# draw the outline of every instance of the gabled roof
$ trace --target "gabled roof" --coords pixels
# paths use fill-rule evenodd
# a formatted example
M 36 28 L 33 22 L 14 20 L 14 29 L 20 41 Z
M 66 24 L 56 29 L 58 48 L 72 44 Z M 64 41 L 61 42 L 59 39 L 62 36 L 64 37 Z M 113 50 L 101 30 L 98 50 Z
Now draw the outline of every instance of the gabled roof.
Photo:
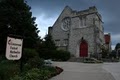
M 65 7 L 57 19 L 53 25 L 54 26 L 61 16 L 62 14 L 63 16 L 64 11 L 66 11 L 67 10 L 72 12 L 72 10 L 69 6 L 65 6 Z

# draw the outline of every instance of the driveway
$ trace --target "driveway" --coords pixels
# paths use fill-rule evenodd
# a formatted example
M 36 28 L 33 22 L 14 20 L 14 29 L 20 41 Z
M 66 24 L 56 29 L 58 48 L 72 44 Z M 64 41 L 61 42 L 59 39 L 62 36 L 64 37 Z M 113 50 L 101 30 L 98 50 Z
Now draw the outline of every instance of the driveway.
M 56 65 L 64 69 L 64 70 L 61 74 L 56 76 L 56 77 L 51 78 L 50 80 L 115 80 L 113 76 L 111 75 L 110 71 L 106 70 L 107 66 L 107 64 L 87 64 L 75 62 L 54 62 L 53 65 Z M 104 69 L 103 67 L 104 65 Z
M 104 63 L 103 68 L 109 72 L 114 76 L 115 80 L 120 80 L 120 62 L 118 63 Z

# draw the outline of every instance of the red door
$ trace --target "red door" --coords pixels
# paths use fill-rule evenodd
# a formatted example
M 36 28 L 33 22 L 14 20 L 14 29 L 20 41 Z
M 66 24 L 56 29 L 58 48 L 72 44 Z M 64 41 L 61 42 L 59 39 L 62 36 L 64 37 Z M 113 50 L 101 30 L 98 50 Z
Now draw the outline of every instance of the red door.
M 86 41 L 82 41 L 80 45 L 80 57 L 87 57 L 88 55 L 88 45 Z

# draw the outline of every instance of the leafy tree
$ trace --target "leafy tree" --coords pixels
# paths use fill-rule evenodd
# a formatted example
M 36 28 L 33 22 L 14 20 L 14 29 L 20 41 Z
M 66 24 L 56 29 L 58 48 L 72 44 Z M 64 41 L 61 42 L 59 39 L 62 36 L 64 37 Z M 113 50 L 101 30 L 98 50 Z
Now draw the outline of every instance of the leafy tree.
M 58 47 L 55 46 L 54 40 L 53 42 L 52 37 L 49 33 L 48 35 L 46 35 L 44 39 L 45 39 L 44 43 L 46 48 L 48 48 L 52 50 L 54 50 Z
M 39 42 L 40 46 L 39 44 L 39 48 L 37 48 L 38 53 L 39 51 L 39 55 L 41 58 L 48 59 L 56 60 L 60 61 L 58 60 L 63 61 L 65 61 L 69 59 L 70 57 L 70 52 L 62 50 L 57 50 L 57 47 L 56 47 L 51 35 L 49 33 L 48 36 L 47 34 L 42 42 L 40 40 Z
M 47 34 L 42 42 L 40 40 L 39 42 L 39 46 L 36 47 L 38 47 L 37 50 L 39 53 L 40 57 L 45 58 L 43 59 L 48 59 L 52 58 L 57 48 L 55 45 L 54 40 L 53 42 L 52 37 L 49 33 L 48 36 Z
M 113 50 L 112 51 L 109 56 L 110 56 L 111 59 L 113 57 L 116 58 L 116 52 L 117 51 Z
M 0 3 L 0 53 L 5 51 L 6 39 L 6 38 L 8 34 L 12 34 L 22 36 L 24 36 L 24 47 L 27 48 L 33 48 L 35 46 L 36 42 L 39 38 L 38 33 L 39 31 L 36 24 L 35 23 L 35 19 L 37 18 L 33 17 L 32 16 L 31 8 L 28 4 L 27 6 L 27 2 L 24 0 L 1 0 Z
M 102 58 L 107 58 L 109 55 L 109 50 L 105 48 L 106 47 L 102 45 L 101 47 L 100 47 L 102 52 L 99 54 L 102 54 Z
M 120 43 L 117 43 L 115 47 L 115 50 L 118 50 L 116 49 L 120 48 Z
M 120 57 L 120 49 L 119 51 L 120 47 L 120 43 L 117 43 L 115 47 L 116 52 L 116 56 Z

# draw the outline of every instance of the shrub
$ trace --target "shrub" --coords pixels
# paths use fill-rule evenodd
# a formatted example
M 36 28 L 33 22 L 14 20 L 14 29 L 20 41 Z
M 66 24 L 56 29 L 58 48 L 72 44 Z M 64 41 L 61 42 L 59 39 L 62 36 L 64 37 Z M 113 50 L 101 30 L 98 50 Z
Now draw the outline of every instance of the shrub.
M 66 61 L 70 58 L 70 52 L 61 50 L 58 50 L 58 52 L 57 50 L 55 54 L 54 52 L 55 58 L 55 59 L 59 60 Z
M 70 52 L 62 50 L 50 50 L 46 48 L 43 48 L 43 50 L 42 48 L 40 52 L 39 50 L 39 56 L 42 58 L 47 59 L 58 60 L 63 61 L 67 61 L 70 57 Z
M 39 56 L 42 58 L 47 59 L 51 59 L 55 56 L 53 56 L 55 51 L 57 50 L 52 50 L 45 48 L 41 49 L 39 52 Z
M 16 75 L 9 80 L 23 80 L 22 77 L 18 76 L 20 75 Z
M 52 77 L 57 75 L 58 74 L 59 74 L 64 70 L 60 68 L 56 66 L 57 67 L 51 67 L 45 66 L 39 69 L 37 68 L 34 68 L 28 71 L 23 75 L 16 75 L 9 80 L 47 80 Z
M 41 80 L 39 78 L 41 77 L 40 72 L 40 70 L 36 68 L 33 68 L 33 69 L 27 72 L 24 77 L 23 80 Z
M 28 70 L 25 72 L 24 72 L 20 75 L 17 74 L 17 75 L 11 77 L 10 80 L 47 80 L 52 77 L 57 75 L 58 74 L 59 74 L 64 70 L 58 67 L 52 67 L 44 66 L 38 69 L 39 68 L 33 68 L 29 70 Z M 5 78 L 4 80 L 6 80 Z M 3 80 L 3 79 L 2 78 L 2 80 Z M 9 80 L 9 79 L 8 78 L 8 80 Z
M 4 60 L 6 60 L 5 54 L 4 56 L 2 52 L 0 55 L 0 62 Z
M 82 62 L 87 63 L 103 63 L 103 61 L 99 60 L 98 60 L 95 58 L 84 58 L 86 59 Z
M 19 74 L 19 67 L 16 63 L 12 61 L 5 60 L 1 62 L 0 65 L 0 80 L 9 80 L 10 78 L 11 77 L 12 77 L 17 74 Z
M 35 68 L 39 68 L 43 66 L 44 64 L 44 60 L 40 58 L 37 56 L 33 57 L 35 58 L 30 58 L 26 64 L 24 66 L 24 71 L 31 70 L 29 69 Z
M 39 56 L 39 55 L 35 49 L 31 49 L 25 48 L 23 52 L 23 56 L 22 59 L 24 62 L 25 63 L 31 58 L 36 57 L 34 56 Z
M 56 75 L 57 73 L 57 71 L 55 67 L 44 66 L 41 70 L 48 70 L 50 73 L 49 77 L 52 77 Z
M 47 76 L 51 74 L 50 73 L 48 70 L 40 70 L 36 68 L 32 68 L 34 69 L 28 71 L 24 77 L 23 80 L 48 80 L 49 77 Z

